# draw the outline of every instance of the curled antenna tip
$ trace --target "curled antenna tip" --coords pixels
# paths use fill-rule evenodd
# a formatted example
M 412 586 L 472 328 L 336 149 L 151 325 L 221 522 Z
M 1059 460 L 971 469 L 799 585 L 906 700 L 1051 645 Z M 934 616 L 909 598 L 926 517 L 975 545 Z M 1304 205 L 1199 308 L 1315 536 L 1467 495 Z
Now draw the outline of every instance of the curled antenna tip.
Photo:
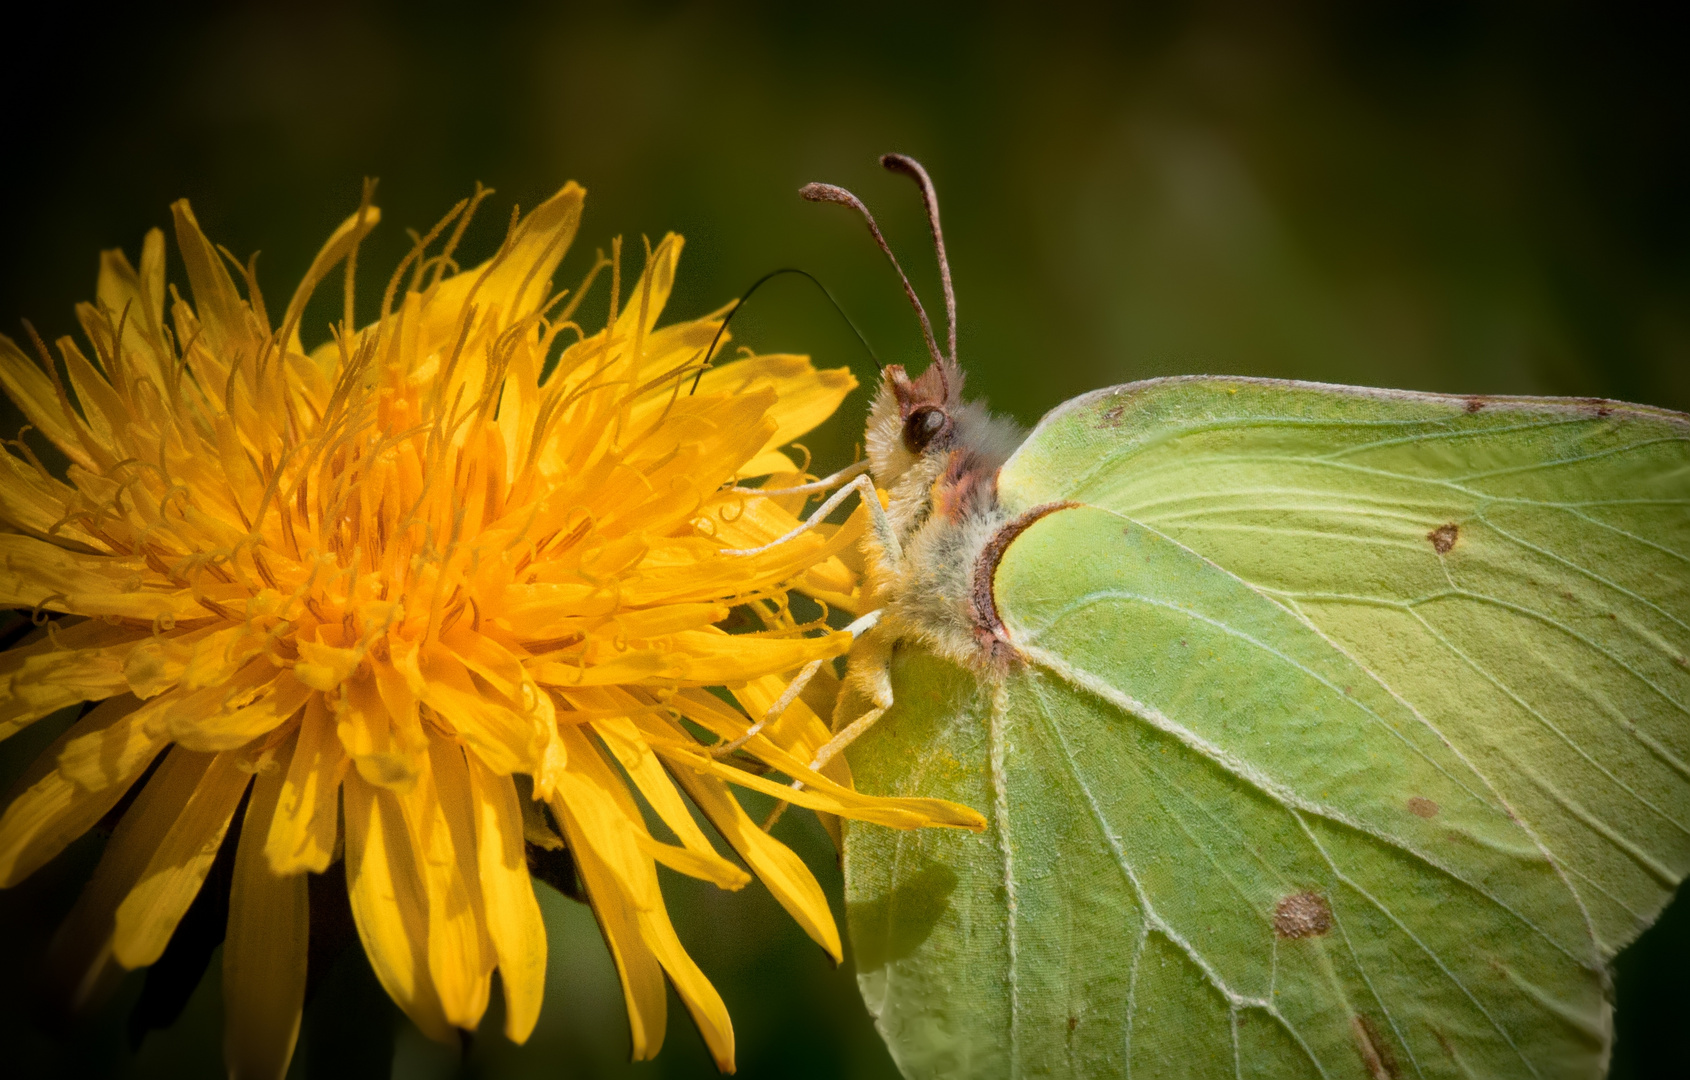
M 904 175 L 912 179 L 920 189 L 934 244 L 945 302 L 947 329 L 948 359 L 951 364 L 956 364 L 957 344 L 957 327 L 955 295 L 940 220 L 936 190 L 925 168 L 916 160 L 906 155 L 888 152 L 880 157 L 880 164 L 889 171 Z
M 828 202 L 854 206 L 859 201 L 852 193 L 838 186 L 817 182 L 812 182 L 802 187 L 799 191 L 801 197 L 810 202 Z
M 828 202 L 848 206 L 861 216 L 875 242 L 892 265 L 921 324 L 924 338 L 932 359 L 943 367 L 946 362 L 953 363 L 940 350 L 933 334 L 931 323 L 913 287 L 876 223 L 872 214 L 857 196 L 842 187 L 813 181 L 800 189 L 800 196 L 811 202 Z M 939 258 L 946 290 L 947 310 L 952 317 L 951 333 L 954 338 L 954 304 L 951 299 L 948 270 L 941 245 Z M 937 203 L 932 196 L 930 183 L 923 183 L 931 224 L 937 237 Z M 951 351 L 953 358 L 955 350 L 953 343 Z

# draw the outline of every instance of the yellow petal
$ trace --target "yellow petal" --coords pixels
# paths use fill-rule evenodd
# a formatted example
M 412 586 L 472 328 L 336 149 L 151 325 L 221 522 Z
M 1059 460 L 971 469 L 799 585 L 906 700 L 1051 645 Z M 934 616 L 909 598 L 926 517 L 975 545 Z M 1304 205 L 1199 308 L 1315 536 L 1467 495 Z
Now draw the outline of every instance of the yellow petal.
M 240 354 L 250 361 L 255 358 L 258 345 L 263 336 L 247 303 L 241 298 L 220 254 L 200 229 L 187 200 L 179 200 L 171 206 L 179 250 L 192 292 L 196 315 L 204 333 L 204 344 L 221 357 L 230 357 Z
M 44 475 L 31 464 L 9 452 L 0 452 L 0 520 L 15 531 L 64 546 L 73 546 L 85 553 L 95 553 L 101 545 L 77 520 L 65 518 L 65 506 L 77 497 L 74 490 L 53 477 Z
M 415 717 L 415 702 L 404 689 L 403 679 L 394 674 L 384 679 L 385 665 L 378 665 L 374 674 L 358 674 L 344 683 L 335 704 L 337 737 L 364 780 L 397 792 L 407 791 L 416 780 L 418 769 L 414 731 L 420 734 Z M 395 721 L 392 710 L 395 706 L 408 712 Z M 392 693 L 386 696 L 380 691 L 385 682 Z
M 190 630 L 159 635 L 138 644 L 130 653 L 125 663 L 125 674 L 130 688 L 138 697 L 147 698 L 179 685 L 188 691 L 223 685 L 236 675 L 245 664 L 261 651 L 266 636 L 244 625 L 232 626 L 214 624 Z
M 40 432 L 73 463 L 89 469 L 97 467 L 91 437 L 85 424 L 63 402 L 48 375 L 7 336 L 0 334 L 0 385 L 23 414 L 28 424 Z
M 831 531 L 830 525 L 817 529 L 839 553 L 816 563 L 804 571 L 796 586 L 799 590 L 836 608 L 855 614 L 866 611 L 871 601 L 864 590 L 860 570 L 852 567 L 855 545 L 866 530 L 869 512 L 859 504 L 844 524 Z M 725 546 L 738 549 L 756 548 L 772 542 L 788 533 L 801 522 L 793 512 L 778 504 L 781 500 L 725 493 L 705 507 L 705 513 L 710 515 L 715 533 Z M 801 477 L 792 477 L 791 482 L 796 484 Z
M 633 351 L 638 354 L 639 339 L 652 334 L 661 311 L 666 305 L 672 289 L 679 257 L 684 245 L 684 239 L 676 233 L 667 233 L 652 250 L 616 324 L 616 333 L 635 343 Z
M 664 843 L 645 833 L 634 833 L 634 839 L 639 850 L 655 862 L 684 875 L 708 882 L 728 891 L 737 891 L 750 882 L 748 874 L 717 856 L 712 857 L 684 847 Z
M 749 479 L 774 474 L 791 472 L 794 468 L 793 458 L 783 451 L 776 449 L 766 449 L 760 451 L 737 470 L 736 475 L 738 479 Z
M 476 875 L 473 829 L 469 808 L 469 790 L 462 753 L 454 743 L 432 737 L 427 766 L 411 791 L 399 797 L 426 896 L 429 969 L 446 1018 L 457 1027 L 472 1030 L 478 1025 L 490 995 L 490 977 L 495 960 L 485 934 L 479 890 L 469 887 Z
M 281 793 L 286 754 L 279 762 L 256 776 L 236 852 L 223 956 L 224 1039 L 226 1061 L 230 1076 L 239 1080 L 283 1080 L 299 1033 L 306 984 L 309 926 L 307 879 L 304 873 L 276 875 L 263 851 Z
M 167 710 L 162 719 L 173 739 L 187 748 L 210 752 L 232 749 L 270 731 L 292 717 L 314 692 L 294 678 L 290 670 L 275 668 L 267 658 L 253 659 L 224 685 L 213 686 L 182 695 Z
M 130 418 L 127 408 L 105 377 L 86 358 L 71 337 L 61 337 L 55 344 L 64 362 L 71 389 L 82 408 L 83 418 L 98 443 L 115 447 L 114 433 L 122 428 Z
M 314 695 L 305 703 L 296 745 L 286 770 L 265 844 L 272 871 L 279 876 L 308 871 L 320 873 L 328 868 L 335 848 L 340 785 L 349 763 L 335 734 L 334 724 L 321 694 Z
M 430 324 L 421 329 L 428 338 L 448 338 L 454 336 L 451 329 L 466 301 L 475 303 L 483 312 L 496 308 L 501 315 L 500 323 L 507 326 L 538 307 L 549 295 L 552 274 L 572 241 L 579 224 L 585 190 L 572 181 L 525 216 L 507 242 L 508 246 L 487 262 L 441 282 L 427 298 Z
M 299 638 L 295 642 L 300 658 L 293 668 L 295 677 L 304 684 L 320 691 L 332 691 L 353 674 L 363 658 L 363 651 L 355 648 L 345 648 Z
M 74 1008 L 82 1008 L 112 986 L 123 970 L 112 953 L 117 910 L 140 881 L 151 860 L 177 822 L 212 762 L 212 756 L 172 748 L 113 831 L 92 877 L 49 947 L 48 964 Z
M 177 925 L 198 892 L 218 850 L 235 809 L 251 778 L 241 767 L 236 753 L 224 752 L 211 760 L 190 798 L 153 853 L 137 884 L 117 908 L 112 944 L 115 959 L 131 969 L 153 963 L 161 955 Z
M 90 700 L 99 700 L 123 693 L 127 688 L 123 665 L 130 651 L 147 637 L 143 631 L 109 626 L 94 619 L 67 628 L 33 643 L 0 654 L 0 740 L 7 737 L 36 720 L 69 705 Z
M 662 966 L 695 1019 L 720 1069 L 732 1071 L 733 1043 L 731 1023 L 719 996 L 681 947 L 667 916 L 649 848 L 652 839 L 624 805 L 604 806 L 630 799 L 604 761 L 578 729 L 564 728 L 570 742 L 570 779 L 560 779 L 553 807 L 562 824 L 622 974 L 635 1036 L 635 1058 L 640 1059 L 642 1044 L 654 1055 L 653 1028 L 660 1043 L 662 1006 L 646 997 L 650 990 L 639 980 L 650 975 L 638 966 L 648 953 Z M 636 949 L 627 937 L 631 921 L 645 949 Z M 585 808 L 592 817 L 577 814 Z
M 679 236 L 670 232 L 652 249 L 638 280 L 634 283 L 612 327 L 577 344 L 560 359 L 557 372 L 569 373 L 579 361 L 591 357 L 594 380 L 614 380 L 631 386 L 652 380 L 663 382 L 661 376 L 702 359 L 704 341 L 677 357 L 668 331 L 655 331 L 655 324 L 672 290 L 678 258 L 685 241 Z M 601 429 L 630 430 L 630 402 L 626 396 L 605 397 L 609 412 L 583 415 L 580 419 Z M 649 390 L 651 398 L 671 398 L 674 383 Z
M 849 649 L 851 636 L 843 631 L 807 638 L 771 638 L 746 635 L 728 635 L 714 628 L 702 631 L 683 632 L 670 636 L 663 642 L 689 662 L 682 680 L 711 685 L 739 683 L 795 669 L 812 660 L 839 656 Z
M 730 636 L 713 628 L 695 631 L 683 631 L 654 640 L 626 643 L 626 652 L 618 652 L 613 641 L 592 646 L 579 664 L 540 661 L 529 668 L 537 682 L 562 687 L 598 687 L 614 685 L 659 685 L 677 682 L 698 686 L 740 682 L 794 669 L 811 660 L 841 655 L 849 648 L 851 636 L 842 632 L 811 638 L 777 638 L 747 635 Z
M 823 890 L 802 860 L 786 846 L 762 830 L 745 812 L 723 780 L 678 768 L 674 776 L 731 846 L 735 849 L 793 918 L 838 963 L 843 960 L 840 936 Z
M 181 680 L 194 653 L 195 646 L 213 635 L 226 642 L 241 632 L 241 628 L 229 628 L 213 624 L 189 630 L 162 634 L 140 642 L 131 650 L 125 661 L 124 670 L 129 689 L 139 697 L 146 700 L 176 686 Z
M 848 368 L 816 370 L 808 356 L 769 354 L 718 365 L 699 379 L 698 395 L 724 394 L 738 396 L 767 387 L 776 390 L 778 397 L 767 414 L 776 421 L 776 428 L 759 452 L 766 455 L 804 435 L 831 416 L 858 383 Z M 759 458 L 742 470 L 742 476 L 755 476 L 791 468 L 783 456 L 766 469 Z
M 679 871 L 714 883 L 723 888 L 737 891 L 750 881 L 745 872 L 719 855 L 699 827 L 661 763 L 646 744 L 634 723 L 625 717 L 605 717 L 591 722 L 591 726 L 658 815 L 682 843 L 686 856 L 676 856 L 672 848 L 654 841 L 641 845 L 648 855 Z
M 615 962 L 623 989 L 630 1028 L 633 1061 L 652 1060 L 661 1048 L 665 1033 L 667 996 L 662 968 L 643 937 L 638 916 L 639 906 L 623 886 L 621 878 L 598 854 L 591 842 L 591 826 L 578 821 L 565 805 L 557 815 L 574 855 L 578 873 Z
M 725 1005 L 711 983 L 684 950 L 662 905 L 637 912 L 642 939 L 661 965 L 692 1016 L 712 1055 L 719 1070 L 726 1073 L 734 1072 L 734 1037 L 731 1021 Z
M 100 716 L 107 721 L 84 728 L 81 722 L 69 732 L 57 756 L 57 769 L 68 780 L 89 791 L 105 791 L 115 787 L 120 790 L 145 768 L 167 741 L 163 732 L 158 730 L 157 719 L 171 699 L 163 698 L 143 704 L 126 694 L 102 702 L 84 721 Z
M 69 729 L 41 755 L 16 786 L 21 790 L 0 819 L 0 888 L 13 886 L 60 852 L 65 846 L 91 828 L 118 802 L 163 746 L 162 740 L 150 740 L 151 753 L 126 754 L 120 768 L 114 769 L 110 781 L 95 789 L 79 784 L 56 766 L 63 748 L 74 740 L 98 736 L 114 727 L 130 725 L 137 702 L 127 696 L 98 705 Z M 115 742 L 122 745 L 128 741 L 120 737 Z
M 478 687 L 467 668 L 443 646 L 428 646 L 418 649 L 393 649 L 394 666 L 406 676 L 412 693 L 448 720 L 469 746 L 498 771 L 506 774 L 520 770 L 534 760 L 545 733 L 536 715 L 527 715 L 487 687 Z
M 284 316 L 283 327 L 289 330 L 288 352 L 297 354 L 303 351 L 298 333 L 299 325 L 305 309 L 317 286 L 329 273 L 381 219 L 380 208 L 372 205 L 364 207 L 343 221 L 321 248 L 295 292 Z
M 102 251 L 96 294 L 100 306 L 113 320 L 122 322 L 124 331 L 121 351 L 125 357 L 140 362 L 143 373 L 163 392 L 168 386 L 161 360 L 165 348 L 162 338 L 165 291 L 165 243 L 162 231 L 156 228 L 148 231 L 143 240 L 139 272 L 134 268 L 120 249 Z
M 625 787 L 584 734 L 574 725 L 560 726 L 560 739 L 568 755 L 568 767 L 550 778 L 555 792 L 549 803 L 561 822 L 565 814 L 574 824 L 575 832 L 568 835 L 573 850 L 583 843 L 591 847 L 606 871 L 616 881 L 619 892 L 638 908 L 662 903 L 653 878 L 648 879 L 651 859 L 639 849 L 634 833 L 645 831 L 637 809 L 633 807 Z
M 831 738 L 829 726 L 801 696 L 785 712 L 767 734 L 771 742 L 777 744 L 782 752 L 802 764 L 807 764 Z M 761 718 L 787 690 L 790 680 L 778 675 L 768 675 L 729 688 L 731 693 L 748 715 Z M 838 755 L 825 767 L 824 775 L 845 786 L 850 786 L 851 780 L 843 755 Z
M 441 637 L 442 644 L 471 672 L 488 683 L 514 706 L 531 714 L 540 728 L 549 727 L 554 721 L 549 697 L 539 690 L 525 671 L 520 657 L 491 637 L 474 631 L 460 622 Z
M 428 955 L 427 904 L 399 805 L 393 793 L 365 782 L 357 773 L 349 773 L 343 786 L 346 829 L 346 860 L 349 896 L 356 926 L 376 976 L 391 997 L 427 1037 L 451 1045 L 457 1036 L 446 1018 L 429 972 Z
M 587 665 L 551 661 L 534 663 L 529 670 L 538 683 L 559 687 L 591 687 L 617 685 L 668 685 L 676 681 L 684 661 L 656 651 L 632 651 Z
M 936 800 L 929 806 L 915 806 L 916 800 L 891 800 L 857 795 L 814 774 L 812 778 L 819 781 L 797 789 L 714 760 L 707 755 L 692 753 L 680 745 L 667 745 L 653 741 L 654 749 L 677 769 L 686 769 L 725 780 L 799 806 L 894 828 L 912 829 L 934 824 L 969 825 L 974 819 L 967 816 L 965 808 L 953 808 Z
M 618 609 L 620 602 L 614 590 L 597 585 L 540 583 L 510 586 L 506 591 L 504 611 L 505 617 L 513 626 L 545 628 L 548 637 L 550 630 L 568 620 L 608 616 Z
M 757 556 L 720 555 L 676 565 L 642 565 L 639 575 L 624 584 L 621 599 L 629 607 L 646 607 L 664 603 L 695 602 L 736 595 L 791 580 L 844 547 L 842 543 L 806 532 Z
M 609 616 L 566 621 L 558 626 L 557 630 L 595 634 L 625 641 L 646 640 L 685 630 L 703 630 L 727 618 L 731 611 L 729 605 L 718 603 L 678 603 L 643 609 L 622 609 Z
M 479 877 L 489 936 L 496 951 L 506 1005 L 505 1033 L 513 1042 L 525 1042 L 538 1019 L 544 987 L 547 956 L 546 931 L 529 876 L 524 844 L 524 825 L 520 797 L 511 779 L 491 772 L 474 754 L 466 755 L 474 807 Z
M 871 797 L 854 791 L 815 771 L 761 734 L 746 744 L 747 751 L 806 786 L 798 790 L 716 760 L 689 735 L 665 718 L 645 718 L 650 725 L 647 740 L 655 752 L 676 766 L 723 779 L 811 809 L 898 828 L 944 825 L 979 831 L 985 827 L 984 818 L 972 809 L 940 799 Z M 681 690 L 670 702 L 685 717 L 728 739 L 743 734 L 748 725 L 744 718 L 704 691 Z M 673 734 L 668 740 L 657 734 L 656 726 L 669 725 Z
M 138 558 L 79 554 L 23 535 L 0 534 L 0 606 L 44 609 L 91 616 L 108 615 L 150 622 L 159 617 L 181 618 L 206 614 L 189 590 L 172 586 Z

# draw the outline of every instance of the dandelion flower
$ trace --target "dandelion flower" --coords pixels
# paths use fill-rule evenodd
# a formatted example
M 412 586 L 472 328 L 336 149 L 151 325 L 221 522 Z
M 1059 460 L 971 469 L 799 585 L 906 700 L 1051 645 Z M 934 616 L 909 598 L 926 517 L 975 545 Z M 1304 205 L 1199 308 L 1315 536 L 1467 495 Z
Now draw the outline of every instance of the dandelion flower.
M 659 327 L 682 244 L 673 234 L 647 250 L 642 273 L 624 297 L 619 245 L 572 296 L 552 293 L 551 276 L 578 228 L 584 192 L 571 184 L 513 225 L 491 261 L 461 273 L 451 257 L 482 191 L 421 238 L 392 276 L 375 321 L 357 328 L 351 298 L 359 244 L 379 216 L 369 200 L 330 237 L 275 326 L 252 274 L 203 236 L 186 201 L 172 208 L 192 303 L 165 287 L 163 233 L 146 236 L 138 268 L 116 250 L 103 255 L 95 302 L 77 308 L 92 356 L 69 337 L 29 354 L 0 337 L 0 381 L 34 430 L 70 462 L 57 476 L 20 436 L 0 458 L 0 605 L 33 611 L 37 629 L 0 657 L 0 738 L 70 705 L 84 711 L 27 774 L 0 822 L 0 886 L 17 883 L 132 796 L 51 952 L 80 1002 L 161 955 L 227 837 L 236 849 L 224 960 L 225 1048 L 232 1074 L 281 1076 L 296 1041 L 305 986 L 310 875 L 343 858 L 351 911 L 380 983 L 425 1034 L 444 1041 L 479 1024 L 499 970 L 509 1038 L 525 1040 L 539 1015 L 547 943 L 526 860 L 532 845 L 567 848 L 620 971 L 636 1059 L 656 1054 L 665 1031 L 665 979 L 674 984 L 722 1069 L 732 1069 L 733 1035 L 722 1001 L 677 940 L 660 891 L 657 865 L 733 889 L 757 875 L 815 940 L 837 958 L 840 938 L 818 884 L 794 854 L 751 822 L 729 785 L 764 791 L 819 811 L 900 827 L 982 824 L 971 811 L 936 801 L 874 799 L 854 793 L 840 761 L 820 775 L 806 766 L 830 732 L 801 699 L 738 749 L 803 786 L 798 791 L 709 749 L 748 734 L 750 719 L 775 703 L 795 668 L 843 653 L 850 636 L 794 620 L 786 601 L 794 587 L 848 608 L 860 594 L 845 562 L 861 524 L 807 533 L 752 555 L 725 553 L 782 537 L 802 506 L 738 487 L 744 478 L 800 472 L 780 448 L 831 414 L 855 382 L 797 356 L 754 356 L 702 370 L 723 314 Z M 345 263 L 344 315 L 329 343 L 307 352 L 299 338 L 306 301 L 338 264 Z M 607 325 L 588 336 L 571 320 L 580 297 L 605 270 L 611 283 Z M 717 626 L 739 608 L 762 628 L 732 635 Z M 687 798 L 713 823 L 732 860 L 695 823 Z

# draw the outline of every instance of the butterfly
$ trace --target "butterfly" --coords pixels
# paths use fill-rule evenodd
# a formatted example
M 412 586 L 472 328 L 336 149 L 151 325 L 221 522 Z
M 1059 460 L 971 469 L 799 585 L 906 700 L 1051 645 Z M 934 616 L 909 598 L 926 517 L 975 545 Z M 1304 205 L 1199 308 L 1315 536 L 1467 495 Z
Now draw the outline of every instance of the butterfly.
M 848 919 L 864 999 L 901 1070 L 913 1077 L 1600 1077 L 1612 1045 L 1609 961 L 1657 917 L 1690 867 L 1690 416 L 1607 400 L 1443 395 L 1248 378 L 1170 377 L 1103 389 L 1061 404 L 1028 433 L 963 398 L 953 293 L 933 182 L 914 159 L 887 154 L 882 165 L 917 181 L 935 244 L 947 318 L 945 349 L 868 209 L 844 188 L 812 183 L 801 194 L 857 210 L 904 283 L 931 355 L 922 374 L 884 368 L 866 427 L 867 463 L 826 482 L 847 482 L 812 521 L 856 491 L 874 520 L 863 544 L 877 608 L 859 621 L 826 760 L 846 746 L 857 785 L 873 794 L 941 796 L 981 810 L 985 833 L 849 829 L 843 841 Z

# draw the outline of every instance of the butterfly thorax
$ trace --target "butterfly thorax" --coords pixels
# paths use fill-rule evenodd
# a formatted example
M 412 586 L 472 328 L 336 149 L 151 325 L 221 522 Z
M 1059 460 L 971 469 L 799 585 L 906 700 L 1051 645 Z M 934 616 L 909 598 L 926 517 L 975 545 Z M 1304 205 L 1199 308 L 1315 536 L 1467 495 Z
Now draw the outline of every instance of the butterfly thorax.
M 895 638 L 916 638 L 958 663 L 976 667 L 994 661 L 993 639 L 985 616 L 977 609 L 974 573 L 980 554 L 1007 519 L 996 498 L 997 473 L 1024 436 L 1018 425 L 960 397 L 961 373 L 945 364 L 934 364 L 920 377 L 911 381 L 900 366 L 887 367 L 869 418 L 866 434 L 868 457 L 876 486 L 887 494 L 887 515 L 902 550 L 897 560 L 871 541 L 873 581 L 888 630 Z

